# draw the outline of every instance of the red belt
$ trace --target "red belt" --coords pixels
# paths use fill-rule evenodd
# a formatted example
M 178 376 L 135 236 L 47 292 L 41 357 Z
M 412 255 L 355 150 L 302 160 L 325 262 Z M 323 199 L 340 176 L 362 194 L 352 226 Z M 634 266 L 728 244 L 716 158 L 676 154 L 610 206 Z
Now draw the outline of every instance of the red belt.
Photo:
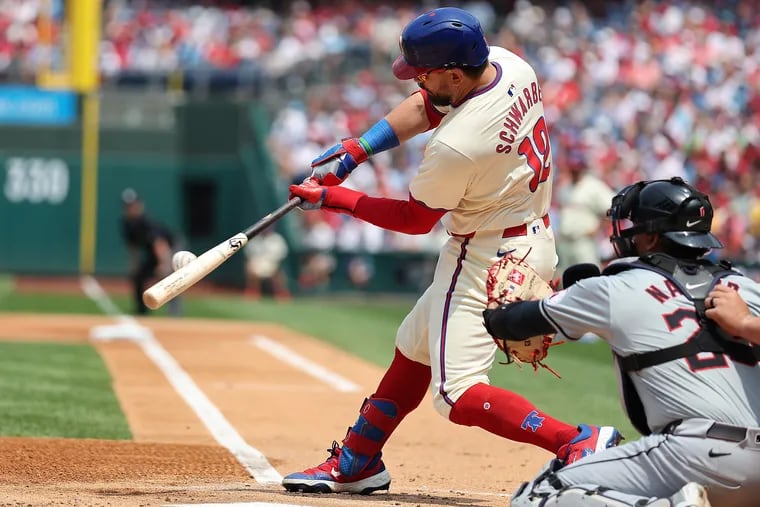
M 510 227 L 504 229 L 501 238 L 507 238 L 521 236 L 526 236 L 527 232 L 528 224 L 521 224 L 516 226 Z M 474 237 L 476 233 L 472 232 L 467 234 L 458 234 L 450 233 L 451 236 L 459 237 L 470 238 Z M 548 213 L 541 218 L 546 228 L 550 227 L 550 221 Z
M 507 238 L 519 236 L 527 236 L 527 224 L 522 224 L 520 225 L 511 227 L 504 229 L 502 234 L 502 238 Z M 546 228 L 550 227 L 550 222 L 548 214 L 542 217 L 543 222 Z

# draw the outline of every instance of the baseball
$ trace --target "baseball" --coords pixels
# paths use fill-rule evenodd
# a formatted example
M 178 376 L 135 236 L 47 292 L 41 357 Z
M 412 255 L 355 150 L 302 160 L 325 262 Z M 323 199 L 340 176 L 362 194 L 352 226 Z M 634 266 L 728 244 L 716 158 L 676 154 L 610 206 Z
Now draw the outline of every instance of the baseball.
M 193 261 L 198 257 L 190 251 L 178 251 L 173 255 L 172 260 L 172 266 L 174 271 L 176 271 Z

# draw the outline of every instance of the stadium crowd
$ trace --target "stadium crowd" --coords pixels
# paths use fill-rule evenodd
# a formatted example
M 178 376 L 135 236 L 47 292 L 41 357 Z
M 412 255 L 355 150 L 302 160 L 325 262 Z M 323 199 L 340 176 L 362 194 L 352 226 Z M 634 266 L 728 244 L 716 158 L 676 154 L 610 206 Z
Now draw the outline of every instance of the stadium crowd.
M 760 16 L 751 1 L 723 1 L 700 4 L 672 1 L 610 3 L 604 17 L 593 17 L 580 1 L 554 9 L 517 1 L 513 10 L 501 18 L 483 2 L 464 6 L 478 13 L 491 41 L 526 56 L 535 65 L 541 81 L 553 145 L 556 184 L 553 220 L 556 230 L 563 230 L 561 211 L 571 199 L 575 172 L 588 173 L 615 190 L 636 180 L 682 176 L 713 197 L 716 213 L 714 228 L 726 247 L 719 255 L 745 263 L 760 263 L 760 38 Z M 274 124 L 271 146 L 288 179 L 298 179 L 314 154 L 333 143 L 338 136 L 357 135 L 383 115 L 399 96 L 412 90 L 388 80 L 387 64 L 398 51 L 393 45 L 381 45 L 370 39 L 378 65 L 343 77 L 322 88 L 314 87 L 303 101 L 298 101 L 282 109 Z M 405 198 L 407 180 L 420 158 L 421 141 L 379 158 L 376 168 L 353 173 L 351 184 L 370 192 Z M 365 232 L 365 248 L 391 248 L 426 248 L 441 239 L 434 237 L 418 241 L 377 231 Z M 344 226 L 332 228 L 348 237 L 346 246 L 354 248 L 361 238 L 360 232 L 344 230 L 373 227 L 332 216 Z M 600 258 L 611 256 L 605 226 L 593 232 Z M 403 25 L 405 12 L 394 21 Z M 584 206 L 574 198 L 571 206 Z
M 554 153 L 555 200 L 552 218 L 556 230 L 562 230 L 563 208 L 585 206 L 572 192 L 580 173 L 596 178 L 599 184 L 616 190 L 633 181 L 680 175 L 711 196 L 716 210 L 714 229 L 726 248 L 718 255 L 748 264 L 760 263 L 760 13 L 752 0 L 608 2 L 592 13 L 585 2 L 531 2 L 519 0 L 508 10 L 494 8 L 491 2 L 477 1 L 458 3 L 479 17 L 490 41 L 523 55 L 538 69 Z M 258 71 L 281 99 L 273 113 L 270 147 L 285 182 L 299 181 L 307 174 L 310 160 L 341 137 L 357 135 L 378 120 L 414 86 L 393 80 L 389 65 L 397 53 L 398 34 L 406 22 L 435 2 L 401 2 L 365 4 L 358 2 L 287 2 L 274 9 L 263 3 L 105 0 L 101 64 L 104 83 L 124 72 Z M 345 217 L 326 213 L 304 222 L 306 247 L 351 251 L 436 250 L 446 231 L 418 238 L 391 233 Z M 0 78 L 12 69 L 40 64 L 38 16 L 42 5 L 48 5 L 53 19 L 60 17 L 61 0 L 0 0 Z M 375 164 L 354 172 L 348 184 L 374 195 L 405 198 L 408 181 L 417 166 L 425 140 L 421 138 L 375 158 Z M 611 255 L 603 220 L 589 231 L 600 259 Z M 52 29 L 45 37 L 53 47 L 60 34 Z

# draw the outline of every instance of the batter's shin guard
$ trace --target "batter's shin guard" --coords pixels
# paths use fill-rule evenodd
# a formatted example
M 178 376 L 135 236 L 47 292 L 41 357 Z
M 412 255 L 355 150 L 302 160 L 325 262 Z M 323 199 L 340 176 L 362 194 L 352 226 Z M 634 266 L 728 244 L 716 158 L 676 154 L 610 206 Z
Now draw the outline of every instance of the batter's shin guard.
M 358 419 L 353 426 L 349 428 L 347 435 L 343 442 L 339 465 L 340 472 L 346 476 L 352 476 L 371 466 L 381 458 L 382 447 L 400 422 L 398 405 L 393 400 L 371 397 L 363 401 Z

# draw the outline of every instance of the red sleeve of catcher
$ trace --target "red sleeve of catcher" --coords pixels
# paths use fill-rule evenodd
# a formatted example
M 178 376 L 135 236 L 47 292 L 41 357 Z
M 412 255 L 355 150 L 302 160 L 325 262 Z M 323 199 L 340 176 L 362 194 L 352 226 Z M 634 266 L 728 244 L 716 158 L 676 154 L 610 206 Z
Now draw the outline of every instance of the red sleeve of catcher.
M 364 196 L 360 198 L 356 205 L 353 215 L 365 221 L 385 229 L 410 234 L 424 234 L 430 232 L 434 226 L 448 210 L 432 209 L 421 202 L 414 199 L 410 194 L 408 201 L 376 197 Z
M 419 93 L 422 95 L 424 103 L 426 115 L 428 120 L 430 124 L 430 129 L 436 128 L 439 125 L 445 114 L 436 109 L 432 103 L 426 90 L 422 89 L 414 93 Z

